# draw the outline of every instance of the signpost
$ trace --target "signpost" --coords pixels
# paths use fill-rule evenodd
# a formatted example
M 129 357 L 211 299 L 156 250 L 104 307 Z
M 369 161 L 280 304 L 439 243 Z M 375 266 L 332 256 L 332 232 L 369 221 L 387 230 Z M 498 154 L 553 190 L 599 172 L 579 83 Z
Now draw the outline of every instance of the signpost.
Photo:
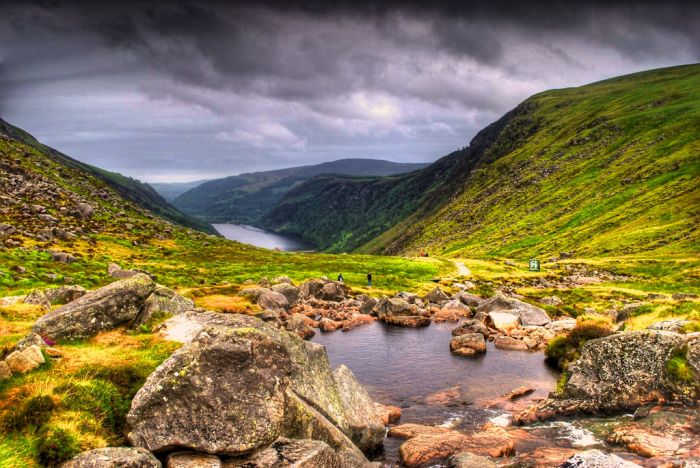
M 529 262 L 529 271 L 540 271 L 540 261 L 536 259 L 530 259 Z

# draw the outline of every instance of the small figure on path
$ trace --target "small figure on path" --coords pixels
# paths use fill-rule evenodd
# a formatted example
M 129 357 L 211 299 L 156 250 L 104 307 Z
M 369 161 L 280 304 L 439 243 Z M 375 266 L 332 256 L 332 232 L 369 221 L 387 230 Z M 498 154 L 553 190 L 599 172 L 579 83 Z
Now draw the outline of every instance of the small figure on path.
M 344 282 L 344 278 L 342 273 L 340 273 L 337 280 L 340 282 Z
M 370 271 L 367 275 L 367 279 L 368 287 L 372 287 L 372 274 Z

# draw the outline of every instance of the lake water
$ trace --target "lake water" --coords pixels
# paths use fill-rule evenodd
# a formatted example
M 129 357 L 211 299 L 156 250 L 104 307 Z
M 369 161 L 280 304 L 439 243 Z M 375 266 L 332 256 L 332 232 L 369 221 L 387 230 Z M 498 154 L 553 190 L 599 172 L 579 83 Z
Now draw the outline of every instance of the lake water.
M 464 358 L 450 353 L 449 344 L 454 323 L 433 323 L 428 327 L 416 329 L 391 326 L 378 321 L 346 332 L 318 332 L 311 341 L 325 345 L 332 366 L 347 365 L 377 402 L 402 407 L 402 423 L 442 424 L 467 431 L 475 430 L 490 420 L 497 420 L 514 408 L 505 408 L 493 400 L 502 401 L 501 396 L 522 385 L 534 387 L 536 391 L 526 399 L 545 397 L 554 387 L 557 375 L 544 361 L 544 353 L 498 350 L 489 342 L 487 353 L 475 358 Z M 398 447 L 403 441 L 387 437 L 384 451 L 378 459 L 388 463 L 396 462 Z M 524 407 L 528 401 L 517 403 Z
M 268 249 L 279 249 L 285 251 L 304 251 L 317 250 L 314 244 L 287 236 L 267 231 L 251 226 L 239 224 L 213 224 L 214 228 L 227 239 Z

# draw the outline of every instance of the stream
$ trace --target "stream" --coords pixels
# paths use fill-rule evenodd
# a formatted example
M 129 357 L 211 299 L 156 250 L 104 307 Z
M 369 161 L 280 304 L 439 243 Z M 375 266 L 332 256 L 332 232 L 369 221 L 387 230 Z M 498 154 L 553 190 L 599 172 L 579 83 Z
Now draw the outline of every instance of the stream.
M 432 323 L 429 327 L 415 329 L 391 326 L 378 321 L 344 332 L 318 332 L 311 341 L 325 345 L 332 368 L 344 363 L 350 368 L 375 401 L 400 407 L 402 411 L 401 423 L 414 423 L 444 426 L 469 432 L 477 429 L 487 422 L 504 425 L 508 424 L 511 413 L 524 408 L 535 398 L 545 397 L 555 386 L 557 373 L 547 366 L 541 352 L 506 351 L 497 349 L 489 342 L 486 354 L 475 358 L 466 358 L 452 355 L 448 349 L 454 323 Z M 557 422 L 520 430 L 523 436 L 515 445 L 519 452 L 534 450 L 539 447 L 553 447 L 581 449 L 604 446 L 592 433 L 575 423 Z M 389 466 L 398 466 L 398 448 L 403 441 L 388 437 L 385 441 L 384 451 L 373 458 Z M 509 402 L 500 397 L 521 385 L 535 387 L 535 393 L 515 402 Z

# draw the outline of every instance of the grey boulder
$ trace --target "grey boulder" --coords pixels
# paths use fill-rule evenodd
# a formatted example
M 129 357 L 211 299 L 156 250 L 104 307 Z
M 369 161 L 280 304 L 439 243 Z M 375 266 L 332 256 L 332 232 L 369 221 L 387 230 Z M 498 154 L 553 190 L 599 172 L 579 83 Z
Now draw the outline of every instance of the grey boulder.
M 544 309 L 532 305 L 511 297 L 506 296 L 501 293 L 497 294 L 482 302 L 477 308 L 477 313 L 488 314 L 492 312 L 506 312 L 518 316 L 522 326 L 543 326 L 549 323 L 551 320 Z
M 161 464 L 155 456 L 143 448 L 123 447 L 109 447 L 91 450 L 81 453 L 69 461 L 62 464 L 60 468 L 161 468 Z
M 130 322 L 135 319 L 147 299 L 157 286 L 151 278 L 142 274 L 135 276 L 119 281 L 84 295 L 78 299 L 44 315 L 38 319 L 33 328 L 34 332 L 54 340 L 85 338 Z

